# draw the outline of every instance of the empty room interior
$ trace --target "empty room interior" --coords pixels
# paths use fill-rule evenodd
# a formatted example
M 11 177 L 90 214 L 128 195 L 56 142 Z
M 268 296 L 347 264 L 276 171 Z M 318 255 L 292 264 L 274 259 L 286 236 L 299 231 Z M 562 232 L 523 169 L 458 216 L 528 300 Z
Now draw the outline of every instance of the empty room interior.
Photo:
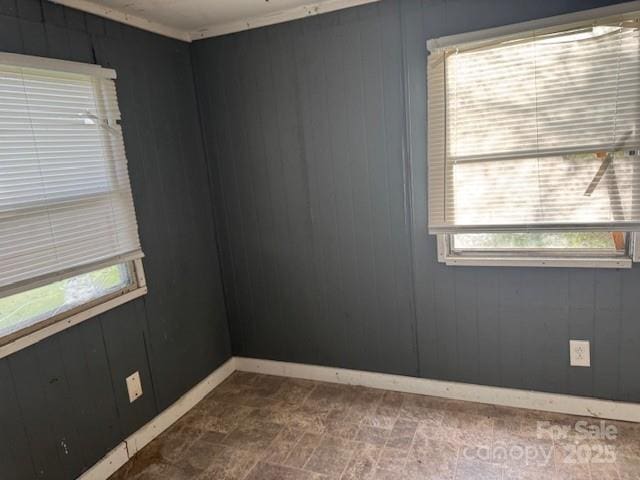
M 640 0 L 0 0 L 0 480 L 640 480 Z

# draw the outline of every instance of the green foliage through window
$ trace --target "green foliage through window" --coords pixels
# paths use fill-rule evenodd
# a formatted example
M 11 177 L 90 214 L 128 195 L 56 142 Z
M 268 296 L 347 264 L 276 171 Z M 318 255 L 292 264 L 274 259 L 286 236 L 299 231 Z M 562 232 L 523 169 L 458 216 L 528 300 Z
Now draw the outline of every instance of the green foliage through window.
M 58 314 L 64 312 L 121 289 L 130 284 L 129 272 L 126 265 L 120 264 L 72 277 L 30 290 L 5 297 L 0 299 L 0 335 L 6 335 Z
M 613 234 L 608 232 L 537 232 L 533 233 L 491 233 L 457 234 L 453 236 L 453 248 L 462 250 L 469 249 L 487 250 L 496 249 L 526 249 L 530 250 L 541 249 L 550 249 L 601 250 L 616 251 L 616 245 Z

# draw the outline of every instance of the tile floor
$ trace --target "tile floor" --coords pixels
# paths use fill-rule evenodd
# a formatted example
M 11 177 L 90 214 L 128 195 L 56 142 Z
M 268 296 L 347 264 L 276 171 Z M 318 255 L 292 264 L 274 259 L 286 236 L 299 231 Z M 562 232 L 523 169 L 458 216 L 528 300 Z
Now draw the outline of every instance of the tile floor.
M 640 425 L 520 410 L 361 387 L 236 372 L 191 411 L 118 471 L 111 480 L 181 480 L 185 479 L 238 480 L 332 480 L 449 479 L 453 480 L 540 479 L 640 480 Z

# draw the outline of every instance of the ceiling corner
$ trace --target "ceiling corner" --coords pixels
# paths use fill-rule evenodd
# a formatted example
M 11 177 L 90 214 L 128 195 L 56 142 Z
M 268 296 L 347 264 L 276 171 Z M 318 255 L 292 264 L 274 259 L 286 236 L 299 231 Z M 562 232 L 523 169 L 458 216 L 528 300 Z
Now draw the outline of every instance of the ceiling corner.
M 50 2 L 62 5 L 122 23 L 141 29 L 186 42 L 192 42 L 190 31 L 179 29 L 153 21 L 147 19 L 139 16 L 129 14 L 120 10 L 105 6 L 90 0 L 46 0 Z

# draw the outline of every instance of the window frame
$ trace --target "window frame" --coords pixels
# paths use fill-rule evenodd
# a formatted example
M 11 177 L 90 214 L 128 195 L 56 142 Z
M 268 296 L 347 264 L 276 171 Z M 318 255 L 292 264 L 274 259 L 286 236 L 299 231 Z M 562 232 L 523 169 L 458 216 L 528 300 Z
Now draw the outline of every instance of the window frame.
M 496 252 L 486 252 L 480 255 L 476 252 L 469 252 L 463 256 L 451 249 L 451 233 L 437 233 L 436 238 L 438 262 L 453 266 L 525 267 L 611 268 L 628 269 L 636 262 L 640 262 L 640 232 L 628 232 L 630 236 L 625 256 L 578 256 L 574 253 L 570 256 L 566 250 L 557 251 L 551 256 L 541 255 L 540 251 L 523 251 L 519 254 L 501 255 Z M 571 25 L 606 17 L 630 14 L 640 11 L 640 0 L 553 16 L 519 23 L 429 39 L 426 43 L 427 51 L 431 52 L 454 45 L 475 42 L 479 44 L 492 42 L 494 38 L 512 36 L 516 38 L 523 32 Z
M 510 267 L 541 267 L 610 268 L 627 269 L 631 268 L 634 262 L 640 261 L 640 232 L 629 232 L 629 237 L 627 249 L 624 255 L 581 255 L 577 252 L 569 253 L 569 249 L 557 249 L 551 254 L 537 250 L 529 250 L 523 249 L 508 255 L 496 251 L 468 250 L 457 250 L 452 249 L 451 234 L 437 234 L 437 257 L 439 262 L 451 266 L 487 266 Z
M 125 262 L 130 270 L 131 283 L 123 288 L 106 294 L 65 311 L 51 316 L 10 334 L 0 337 L 0 359 L 34 344 L 50 336 L 58 333 L 118 306 L 145 295 L 148 291 L 142 260 L 136 259 Z M 34 285 L 35 289 L 44 285 Z M 53 283 L 58 280 L 53 280 L 45 285 Z
M 44 315 L 33 323 L 16 331 L 0 336 L 0 359 L 6 357 L 87 320 L 126 303 L 146 295 L 148 291 L 142 259 L 142 250 L 85 264 L 84 265 L 25 279 L 3 289 L 0 298 L 42 287 L 78 275 L 121 264 L 126 265 L 130 282 L 121 288 L 111 291 L 61 312 L 49 315 Z M 19 67 L 47 70 L 67 74 L 77 74 L 114 80 L 118 77 L 116 71 L 100 65 L 4 52 L 0 52 L 0 62 Z M 52 204 L 61 203 L 72 205 L 87 199 L 95 199 L 107 196 L 114 186 L 111 182 L 107 187 L 75 195 L 62 196 L 48 203 Z M 108 143 L 114 141 L 106 130 L 116 126 L 120 127 L 120 121 L 106 114 L 102 131 L 103 142 Z M 105 96 L 95 84 L 97 109 L 105 109 Z M 15 206 L 25 210 L 35 208 L 35 204 L 23 204 Z

